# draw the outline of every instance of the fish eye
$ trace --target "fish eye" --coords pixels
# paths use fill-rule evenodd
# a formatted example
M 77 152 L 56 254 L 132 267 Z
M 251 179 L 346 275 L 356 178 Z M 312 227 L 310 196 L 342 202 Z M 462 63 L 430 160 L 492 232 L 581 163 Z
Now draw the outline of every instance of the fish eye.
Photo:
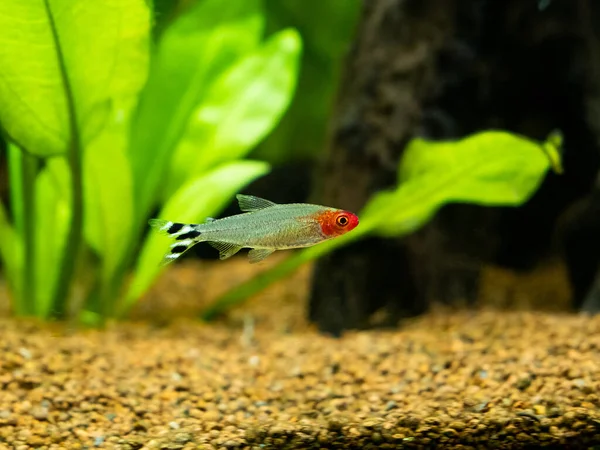
M 349 221 L 348 217 L 345 215 L 341 215 L 336 218 L 336 224 L 339 226 L 343 227 L 347 225 L 348 225 Z

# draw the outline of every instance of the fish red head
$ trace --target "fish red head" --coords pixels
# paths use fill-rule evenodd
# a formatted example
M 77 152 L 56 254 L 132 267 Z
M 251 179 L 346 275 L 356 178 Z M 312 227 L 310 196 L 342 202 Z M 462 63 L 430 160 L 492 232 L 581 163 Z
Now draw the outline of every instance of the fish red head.
M 342 210 L 328 210 L 319 214 L 318 220 L 321 226 L 321 229 L 324 235 L 328 238 L 339 236 L 353 230 L 359 223 L 359 218 L 354 214 L 350 212 Z

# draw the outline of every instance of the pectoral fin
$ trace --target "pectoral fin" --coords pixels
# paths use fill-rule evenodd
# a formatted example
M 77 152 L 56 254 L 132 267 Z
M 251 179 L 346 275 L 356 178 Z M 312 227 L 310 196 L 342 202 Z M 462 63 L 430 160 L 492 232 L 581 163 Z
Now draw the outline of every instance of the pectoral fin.
M 242 247 L 233 244 L 215 241 L 210 241 L 209 244 L 213 247 L 218 250 L 220 254 L 219 256 L 220 260 L 226 259 L 236 254 Z
M 248 256 L 250 263 L 256 263 L 261 261 L 270 255 L 276 250 L 274 249 L 251 249 L 248 254 Z

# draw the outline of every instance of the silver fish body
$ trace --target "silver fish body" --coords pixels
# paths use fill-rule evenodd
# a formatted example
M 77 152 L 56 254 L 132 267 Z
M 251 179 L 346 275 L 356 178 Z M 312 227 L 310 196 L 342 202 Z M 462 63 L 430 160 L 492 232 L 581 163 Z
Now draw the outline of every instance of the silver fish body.
M 244 213 L 219 219 L 208 219 L 204 224 L 187 224 L 155 219 L 150 220 L 150 225 L 175 239 L 170 252 L 165 256 L 164 263 L 173 261 L 195 244 L 201 242 L 207 242 L 220 251 L 220 259 L 230 258 L 242 248 L 251 248 L 249 255 L 250 262 L 258 262 L 277 250 L 308 247 L 346 232 L 333 229 L 328 218 L 338 215 L 347 216 L 346 223 L 340 227 L 354 228 L 358 223 L 358 218 L 351 213 L 333 208 L 309 204 L 277 204 L 257 197 L 237 195 L 240 207 Z
M 201 233 L 197 241 L 218 241 L 237 245 L 243 248 L 247 247 L 256 248 L 272 248 L 278 250 L 304 247 L 312 245 L 325 239 L 319 222 L 311 216 L 320 212 L 323 207 L 317 205 L 297 204 L 284 204 L 274 208 L 269 208 L 227 217 L 202 224 L 193 225 L 194 229 Z

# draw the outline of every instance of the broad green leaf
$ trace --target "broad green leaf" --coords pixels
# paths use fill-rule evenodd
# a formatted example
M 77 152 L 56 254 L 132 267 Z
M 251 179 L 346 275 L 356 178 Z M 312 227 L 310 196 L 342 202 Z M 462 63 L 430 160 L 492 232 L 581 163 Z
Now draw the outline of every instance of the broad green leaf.
M 262 162 L 252 161 L 235 161 L 219 167 L 183 185 L 165 205 L 160 213 L 159 218 L 186 223 L 201 223 L 207 217 L 215 215 L 223 208 L 240 189 L 255 179 L 267 173 L 269 169 L 268 165 Z M 169 238 L 152 231 L 146 239 L 137 263 L 134 276 L 124 303 L 121 307 L 121 313 L 125 313 L 139 297 L 145 292 L 161 269 L 160 264 L 171 243 Z
M 84 157 L 84 204 L 84 234 L 87 242 L 102 258 L 102 277 L 106 284 L 123 258 L 131 239 L 133 216 L 133 186 L 130 167 L 127 155 L 128 106 L 122 105 L 110 119 L 103 133 L 87 147 Z
M 135 91 L 144 81 L 146 73 L 139 69 L 147 58 L 150 20 L 150 10 L 144 0 L 3 0 L 0 4 L 0 65 L 2 72 L 0 79 L 0 123 L 12 140 L 22 148 L 37 155 L 46 156 L 66 152 L 71 136 L 69 111 L 65 86 L 69 86 L 75 105 L 76 121 L 82 143 L 87 143 L 99 132 L 109 112 L 111 99 L 130 93 L 133 85 Z
M 135 185 L 135 195 L 138 218 L 143 219 L 155 204 L 170 163 L 170 158 L 186 128 L 192 114 L 216 76 L 243 55 L 253 50 L 259 42 L 263 27 L 260 0 L 201 0 L 163 32 L 154 56 L 147 85 L 141 96 L 133 124 L 130 151 L 132 168 Z
M 36 198 L 35 243 L 36 247 L 35 274 L 35 283 L 36 289 L 35 296 L 36 316 L 45 317 L 49 315 L 60 266 L 57 261 L 61 254 L 66 241 L 71 214 L 70 201 L 70 174 L 66 160 L 61 157 L 48 159 L 46 168 L 41 171 L 36 180 Z
M 210 319 L 220 314 L 230 307 L 241 302 L 275 282 L 292 273 L 304 263 L 314 260 L 343 246 L 372 234 L 388 236 L 402 236 L 414 231 L 432 217 L 443 204 L 456 201 L 487 205 L 518 206 L 527 201 L 543 180 L 551 164 L 560 167 L 556 146 L 559 142 L 553 132 L 545 143 L 539 143 L 504 132 L 490 131 L 476 134 L 455 142 L 428 142 L 418 139 L 411 141 L 401 161 L 399 171 L 400 185 L 394 190 L 381 192 L 372 197 L 360 213 L 360 224 L 354 231 L 340 237 L 300 251 L 273 268 L 263 272 L 251 280 L 238 286 L 221 297 L 202 314 L 205 319 Z
M 399 168 L 399 186 L 394 192 L 381 192 L 372 199 L 362 213 L 365 218 L 372 216 L 377 218 L 377 230 L 379 234 L 399 236 L 412 231 L 424 223 L 443 205 L 450 202 L 461 202 L 492 206 L 518 206 L 528 200 L 542 182 L 550 166 L 550 161 L 544 150 L 544 145 L 526 138 L 500 131 L 488 131 L 475 134 L 455 142 L 430 142 L 420 139 L 413 139 L 406 149 Z
M 274 35 L 263 45 L 241 60 L 225 73 L 212 85 L 201 104 L 194 112 L 184 136 L 172 160 L 169 186 L 166 192 L 166 198 L 184 182 L 219 164 L 244 157 L 277 123 L 286 109 L 293 95 L 296 82 L 301 45 L 300 36 L 293 30 L 285 30 Z

